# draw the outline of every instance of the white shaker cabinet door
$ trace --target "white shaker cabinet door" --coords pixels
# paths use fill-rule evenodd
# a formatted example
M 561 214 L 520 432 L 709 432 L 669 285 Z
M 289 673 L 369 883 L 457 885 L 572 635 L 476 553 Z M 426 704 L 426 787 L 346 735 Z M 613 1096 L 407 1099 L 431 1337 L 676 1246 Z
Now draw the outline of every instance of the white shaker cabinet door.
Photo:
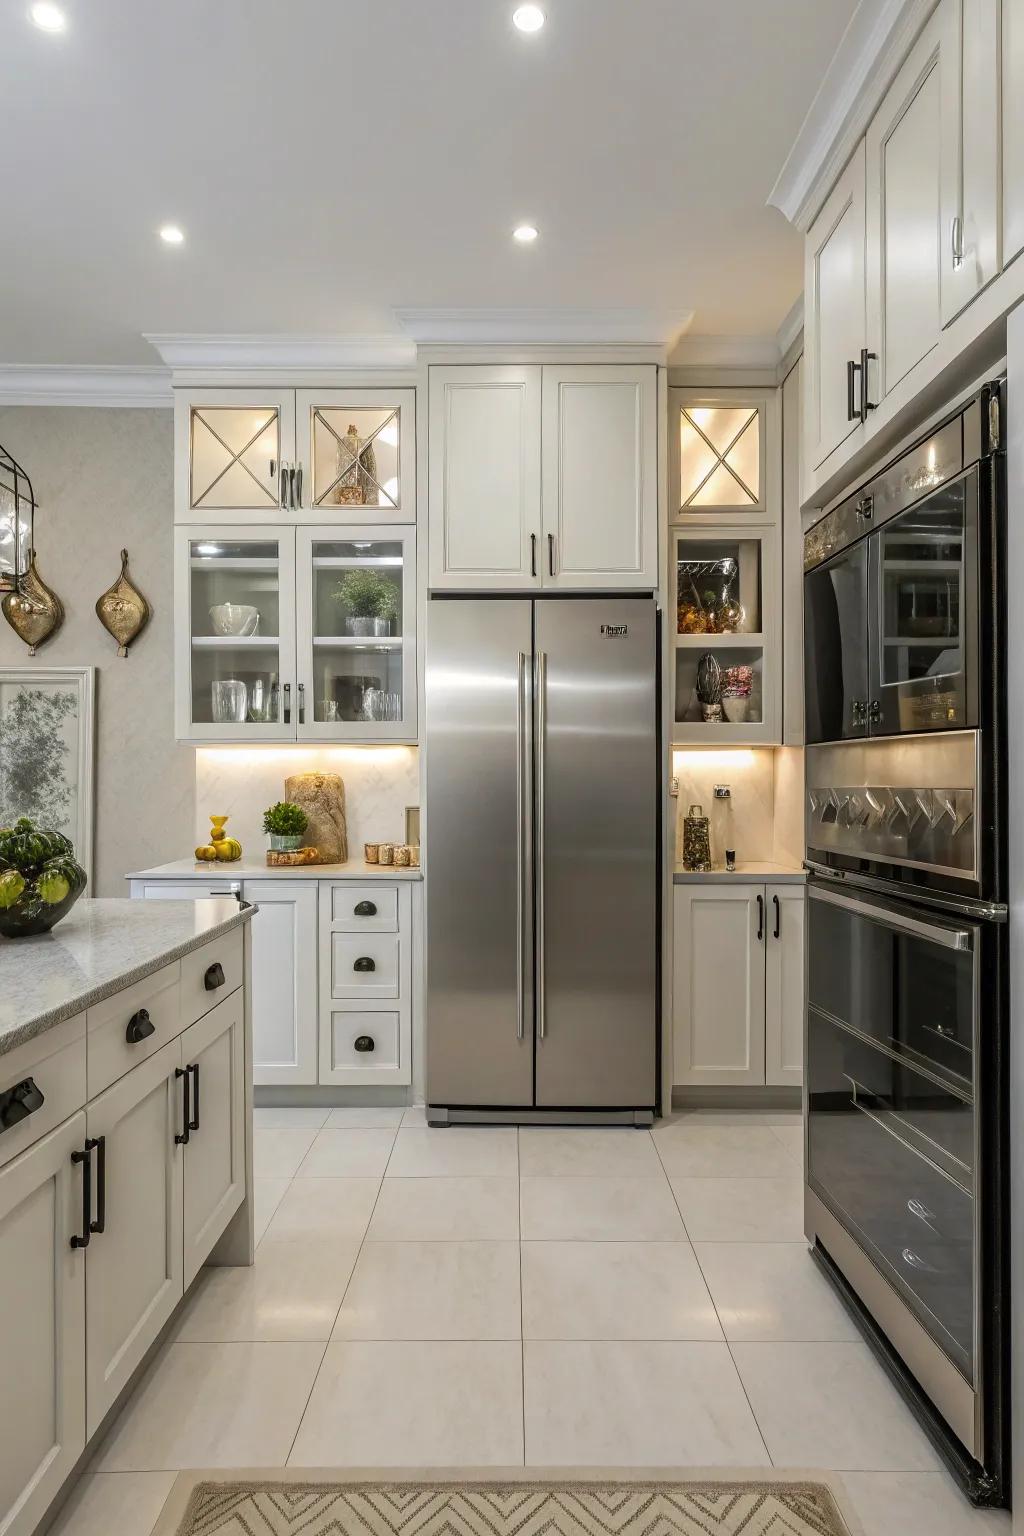
M 72 1153 L 83 1149 L 86 1132 L 85 1114 L 78 1113 L 0 1170 L 0 1351 L 4 1364 L 0 1443 L 0 1530 L 7 1536 L 30 1536 L 85 1447 L 85 1251 L 71 1248 L 71 1235 L 83 1234 L 82 1166 L 71 1162 Z
M 801 1086 L 803 1079 L 805 908 L 805 887 L 801 884 L 779 884 L 767 886 L 766 959 L 765 1081 L 769 1086 Z
M 942 319 L 948 325 L 1000 271 L 999 231 L 1000 107 L 999 72 L 1000 50 L 1000 12 L 997 0 L 944 0 L 948 14 L 948 33 L 941 47 L 944 217 L 946 240 L 942 255 Z
M 430 368 L 429 395 L 429 582 L 434 589 L 519 589 L 539 586 L 541 515 L 541 370 L 539 366 L 455 366 Z
M 944 85 L 944 50 L 955 47 L 955 31 L 950 24 L 956 0 L 940 0 L 869 124 L 866 139 L 867 312 L 868 349 L 878 357 L 868 376 L 869 400 L 875 404 L 888 395 L 937 344 L 941 336 L 943 270 L 948 251 L 950 221 L 956 205 L 956 171 L 943 147 L 943 114 L 957 111 L 957 101 L 946 103 Z
M 244 898 L 259 907 L 252 921 L 251 949 L 252 981 L 251 995 L 254 1075 L 255 1085 L 317 1083 L 317 886 L 315 882 L 259 880 L 245 881 Z
M 628 588 L 652 589 L 658 584 L 657 429 L 657 387 L 655 366 L 545 366 L 543 372 L 543 546 L 540 563 L 543 586 L 561 589 Z
M 865 343 L 865 158 L 863 141 L 858 146 L 807 235 L 805 249 L 804 457 L 808 472 L 812 472 L 855 431 L 864 431 L 856 410 L 860 385 L 858 376 L 851 376 L 850 367 L 860 364 Z
M 187 1139 L 184 1145 L 183 1208 L 184 1287 L 188 1287 L 245 1197 L 245 1176 L 244 992 L 240 988 L 183 1033 L 181 1040 L 181 1059 L 188 1090 L 186 1101 L 189 1111 Z
M 88 1434 L 94 1433 L 182 1297 L 182 1149 L 175 1139 L 183 1133 L 180 1043 L 176 1038 L 90 1103 L 87 1110 L 89 1139 L 100 1142 L 94 1153 L 97 1216 L 103 1229 L 93 1232 L 87 1254 L 87 1374 Z
M 674 886 L 674 996 L 673 1007 L 674 1059 L 673 1082 L 677 1085 L 763 1085 L 765 1081 L 765 886 L 707 882 Z
M 1024 0 L 1002 0 L 1002 187 L 1003 209 L 1003 266 L 1024 250 Z

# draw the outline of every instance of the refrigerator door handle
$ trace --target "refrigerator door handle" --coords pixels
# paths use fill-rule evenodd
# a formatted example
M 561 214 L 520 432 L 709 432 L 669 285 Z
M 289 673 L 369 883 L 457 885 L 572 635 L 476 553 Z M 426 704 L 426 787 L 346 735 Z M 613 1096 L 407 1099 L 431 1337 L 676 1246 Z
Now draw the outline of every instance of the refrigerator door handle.
M 545 941 L 545 815 L 547 654 L 539 649 L 535 654 L 536 741 L 536 789 L 535 804 L 536 826 L 536 867 L 535 890 L 536 936 L 535 977 L 537 1029 L 538 1040 L 546 1037 Z
M 532 834 L 529 811 L 530 798 L 528 793 L 531 755 L 529 741 L 529 694 L 528 655 L 519 651 L 517 682 L 516 790 L 517 798 L 517 1039 L 524 1040 L 526 1009 L 525 1003 L 527 950 L 526 945 L 526 897 L 532 886 Z

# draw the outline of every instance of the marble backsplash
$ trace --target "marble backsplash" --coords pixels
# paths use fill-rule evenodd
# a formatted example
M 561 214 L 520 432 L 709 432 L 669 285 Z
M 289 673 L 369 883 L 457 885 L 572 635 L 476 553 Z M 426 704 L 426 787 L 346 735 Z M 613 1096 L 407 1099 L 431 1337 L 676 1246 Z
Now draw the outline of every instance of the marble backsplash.
M 708 817 L 713 865 L 724 866 L 726 848 L 734 849 L 738 863 L 773 862 L 799 864 L 803 854 L 802 822 L 803 752 L 799 748 L 677 749 L 672 754 L 672 772 L 679 782 L 678 799 L 667 803 L 676 810 L 676 866 L 682 865 L 683 821 L 691 804 L 700 804 Z M 729 786 L 728 799 L 714 799 L 715 785 Z
M 380 747 L 321 747 L 197 748 L 195 752 L 195 841 L 207 841 L 210 814 L 230 816 L 228 830 L 239 838 L 247 855 L 256 854 L 267 845 L 262 828 L 263 810 L 284 797 L 284 780 L 299 772 L 333 772 L 344 780 L 350 856 L 360 855 L 364 841 L 404 841 L 406 807 L 420 804 L 418 749 L 410 747 L 384 746 Z

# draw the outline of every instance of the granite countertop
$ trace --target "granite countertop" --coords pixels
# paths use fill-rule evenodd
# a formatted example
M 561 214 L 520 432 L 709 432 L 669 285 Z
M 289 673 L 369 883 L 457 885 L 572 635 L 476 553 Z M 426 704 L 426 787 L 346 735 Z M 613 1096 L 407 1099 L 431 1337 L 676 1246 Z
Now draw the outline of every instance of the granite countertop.
M 735 871 L 728 871 L 719 866 L 708 872 L 687 871 L 681 867 L 676 868 L 673 878 L 675 883 L 720 883 L 765 881 L 773 883 L 805 883 L 806 871 L 800 866 L 767 862 L 738 863 Z
M 130 880 L 153 879 L 181 880 L 198 878 L 210 881 L 236 881 L 240 879 L 319 879 L 365 881 L 382 880 L 421 880 L 423 871 L 419 868 L 371 865 L 359 860 L 330 864 L 312 864 L 301 866 L 267 866 L 265 860 L 243 858 L 230 863 L 208 863 L 184 859 L 129 873 L 125 878 Z
M 97 1003 L 251 918 L 254 908 L 241 908 L 233 897 L 146 903 L 129 899 L 82 898 L 49 933 L 14 939 L 0 938 L 0 1056 L 51 1027 Z

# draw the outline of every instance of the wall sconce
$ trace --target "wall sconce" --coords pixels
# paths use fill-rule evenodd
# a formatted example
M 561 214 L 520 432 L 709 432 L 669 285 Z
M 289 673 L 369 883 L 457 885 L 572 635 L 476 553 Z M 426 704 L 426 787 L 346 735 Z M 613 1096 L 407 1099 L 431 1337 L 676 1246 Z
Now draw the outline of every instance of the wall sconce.
M 0 594 L 18 591 L 30 568 L 33 548 L 33 526 L 36 504 L 31 483 L 26 473 L 7 451 L 0 445 Z

